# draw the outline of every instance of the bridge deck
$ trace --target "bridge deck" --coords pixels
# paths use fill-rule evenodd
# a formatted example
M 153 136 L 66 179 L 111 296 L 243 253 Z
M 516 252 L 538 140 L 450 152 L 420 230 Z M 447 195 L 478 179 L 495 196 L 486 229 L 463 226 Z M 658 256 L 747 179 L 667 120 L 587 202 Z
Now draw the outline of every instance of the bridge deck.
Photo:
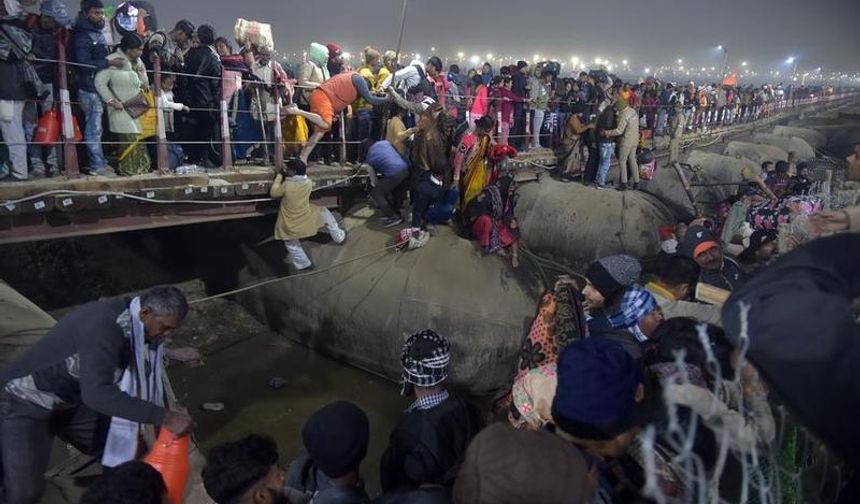
M 140 229 L 258 216 L 276 212 L 277 204 L 267 198 L 274 172 L 270 167 L 244 166 L 233 170 L 211 170 L 206 173 L 182 175 L 165 175 L 151 174 L 129 177 L 86 176 L 73 180 L 59 177 L 4 184 L 0 185 L 0 244 L 8 243 Z M 353 167 L 314 165 L 307 171 L 316 184 L 312 199 L 318 204 L 336 208 L 339 204 L 339 197 L 362 186 L 365 176 L 364 171 Z

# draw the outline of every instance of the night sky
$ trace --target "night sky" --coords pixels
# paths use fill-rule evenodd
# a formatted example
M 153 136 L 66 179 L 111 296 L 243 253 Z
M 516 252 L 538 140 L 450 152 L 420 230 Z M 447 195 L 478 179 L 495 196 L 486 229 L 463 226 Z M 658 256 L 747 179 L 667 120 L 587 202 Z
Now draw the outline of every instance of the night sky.
M 489 0 L 481 2 L 458 0 L 410 0 L 403 52 L 428 56 L 432 45 L 443 55 L 453 56 L 462 51 L 466 56 L 491 54 L 531 59 L 533 54 L 550 55 L 566 61 L 575 55 L 590 62 L 596 57 L 629 60 L 631 68 L 667 64 L 683 58 L 694 66 L 721 65 L 722 57 L 716 46 L 722 44 L 729 49 L 729 66 L 736 67 L 743 60 L 759 70 L 779 69 L 789 56 L 797 56 L 799 70 L 821 67 L 827 71 L 860 71 L 860 0 L 687 0 L 601 0 L 588 2 L 569 0 Z M 183 16 L 196 24 L 212 23 L 218 32 L 232 37 L 232 27 L 237 16 L 272 23 L 278 51 L 287 54 L 302 51 L 312 41 L 335 41 L 356 54 L 367 44 L 383 49 L 396 47 L 402 0 L 184 0 L 155 3 L 161 25 L 171 25 Z

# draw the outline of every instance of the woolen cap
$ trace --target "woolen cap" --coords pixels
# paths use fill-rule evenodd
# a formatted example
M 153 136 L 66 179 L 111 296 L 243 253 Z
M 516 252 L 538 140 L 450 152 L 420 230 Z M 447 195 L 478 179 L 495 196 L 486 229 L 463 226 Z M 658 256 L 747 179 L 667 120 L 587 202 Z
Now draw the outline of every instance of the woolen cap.
M 571 443 L 548 431 L 536 431 L 516 430 L 505 423 L 495 423 L 485 429 L 474 438 L 467 451 L 453 490 L 453 504 L 518 504 L 529 503 L 552 504 L 576 504 L 589 502 L 596 488 L 596 481 L 589 476 L 588 464 L 579 449 Z
M 640 420 L 636 413 L 636 396 L 639 385 L 643 383 L 643 374 L 638 364 L 618 342 L 598 336 L 572 342 L 559 355 L 557 366 L 558 384 L 552 407 L 552 415 L 556 425 L 570 435 L 587 440 L 609 440 L 637 425 Z
M 320 470 L 329 478 L 337 478 L 345 475 L 356 469 L 366 455 L 369 441 L 369 421 L 367 415 L 358 406 L 348 401 L 338 401 L 318 409 L 307 421 L 302 430 L 302 437 L 305 448 Z
M 593 287 L 599 291 L 605 298 L 617 292 L 626 286 L 635 283 L 639 278 L 641 274 L 641 266 L 638 260 L 631 256 L 623 254 L 619 254 L 602 258 L 592 263 L 586 273 L 586 277 Z

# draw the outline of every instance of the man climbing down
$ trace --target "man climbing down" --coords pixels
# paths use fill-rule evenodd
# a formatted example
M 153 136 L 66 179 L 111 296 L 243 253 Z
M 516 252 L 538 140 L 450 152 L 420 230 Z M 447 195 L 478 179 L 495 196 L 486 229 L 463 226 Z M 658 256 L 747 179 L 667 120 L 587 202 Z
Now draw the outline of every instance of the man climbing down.
M 310 204 L 310 198 L 313 188 L 313 182 L 306 176 L 306 164 L 299 160 L 292 160 L 287 168 L 296 175 L 288 176 L 283 171 L 277 174 L 270 190 L 270 197 L 281 200 L 280 207 L 275 227 L 275 239 L 283 241 L 287 250 L 289 260 L 297 271 L 309 269 L 313 266 L 303 249 L 299 240 L 316 235 L 320 228 L 325 226 L 327 232 L 337 244 L 342 244 L 346 238 L 346 232 L 340 228 L 334 217 L 328 209 Z
M 372 94 L 367 80 L 359 74 L 352 72 L 346 72 L 331 77 L 312 92 L 309 99 L 310 105 L 310 112 L 303 111 L 293 104 L 286 109 L 286 113 L 292 115 L 299 115 L 305 118 L 314 125 L 315 130 L 300 155 L 301 162 L 306 164 L 310 156 L 320 139 L 331 129 L 335 116 L 345 110 L 360 97 L 373 106 L 385 104 L 389 99 L 388 97 L 378 97 Z

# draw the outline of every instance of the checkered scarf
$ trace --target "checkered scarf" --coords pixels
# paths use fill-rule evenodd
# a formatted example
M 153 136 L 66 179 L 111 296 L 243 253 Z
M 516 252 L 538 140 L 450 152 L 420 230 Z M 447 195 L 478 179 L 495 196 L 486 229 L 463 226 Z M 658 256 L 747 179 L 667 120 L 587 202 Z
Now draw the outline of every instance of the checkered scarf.
M 401 360 L 403 371 L 401 376 L 402 386 L 401 395 L 406 396 L 410 395 L 414 386 L 429 387 L 437 385 L 447 379 L 450 359 L 450 345 L 447 339 L 432 330 L 427 329 L 414 334 L 404 344 L 401 355 Z
M 657 304 L 655 299 L 652 294 L 643 288 L 634 284 L 626 288 L 618 310 L 608 318 L 613 328 L 620 329 L 628 329 L 641 342 L 648 339 L 641 331 L 638 326 L 639 321 L 651 312 L 657 309 Z

